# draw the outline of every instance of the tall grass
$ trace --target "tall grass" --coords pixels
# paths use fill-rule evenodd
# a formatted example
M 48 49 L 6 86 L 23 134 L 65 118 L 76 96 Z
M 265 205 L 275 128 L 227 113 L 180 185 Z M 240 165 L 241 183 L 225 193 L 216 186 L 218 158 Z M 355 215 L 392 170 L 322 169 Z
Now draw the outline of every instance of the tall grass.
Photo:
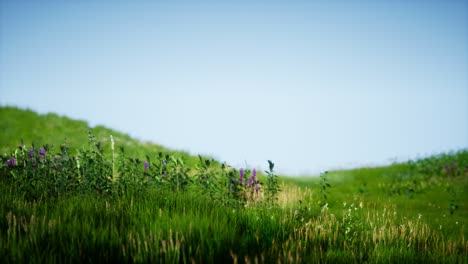
M 435 262 L 468 263 L 468 245 L 466 235 L 468 172 L 468 151 L 464 150 L 386 167 L 329 172 L 318 178 L 277 178 L 273 162 L 269 161 L 269 170 L 262 175 L 253 168 L 239 170 L 199 156 L 197 163 L 187 164 L 184 156 L 162 152 L 133 157 L 118 143 L 105 146 L 90 132 L 87 145 L 74 146 L 74 154 L 65 143 L 56 152 L 51 145 L 33 146 L 21 145 L 0 156 L 0 263 L 89 262 L 238 263 L 282 263 L 349 262 L 356 263 Z M 112 149 L 112 155 L 105 155 L 106 147 Z
M 300 212 L 296 209 L 253 207 L 238 209 L 222 206 L 207 199 L 191 193 L 172 193 L 150 190 L 139 198 L 103 199 L 93 195 L 69 197 L 62 200 L 29 202 L 14 196 L 6 187 L 2 185 L 0 213 L 4 216 L 0 222 L 1 230 L 0 259 L 2 263 L 15 262 L 146 262 L 151 261 L 172 263 L 203 262 L 254 262 L 269 263 L 279 261 L 289 263 L 306 263 L 323 261 L 338 262 L 370 262 L 389 263 L 401 260 L 408 262 L 432 261 L 455 262 L 467 262 L 468 244 L 465 238 L 464 226 L 459 226 L 454 238 L 448 238 L 444 232 L 427 225 L 422 217 L 401 218 L 395 207 L 371 208 L 364 204 L 343 205 L 342 216 L 338 216 L 325 209 L 321 211 Z

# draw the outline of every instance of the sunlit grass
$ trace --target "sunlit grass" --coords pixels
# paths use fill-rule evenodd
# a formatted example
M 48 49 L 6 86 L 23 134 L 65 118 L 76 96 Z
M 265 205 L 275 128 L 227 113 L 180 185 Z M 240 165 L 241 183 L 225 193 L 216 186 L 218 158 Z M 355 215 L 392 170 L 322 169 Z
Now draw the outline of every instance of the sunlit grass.
M 468 170 L 463 170 L 468 164 L 468 151 L 464 150 L 385 167 L 332 171 L 319 177 L 288 178 L 280 177 L 278 186 L 267 177 L 276 177 L 272 170 L 257 177 L 252 168 L 241 172 L 208 159 L 191 157 L 195 162 L 186 164 L 184 154 L 149 152 L 145 158 L 145 148 L 137 149 L 138 158 L 117 149 L 123 146 L 116 133 L 114 149 L 110 144 L 111 136 L 106 137 L 108 144 L 98 145 L 101 137 L 90 134 L 86 142 L 68 149 L 63 145 L 61 149 L 39 145 L 18 147 L 19 143 L 10 143 L 1 157 L 0 172 L 0 263 L 69 262 L 204 263 L 360 263 L 431 262 L 468 263 L 467 220 Z M 273 195 L 267 192 L 281 190 Z

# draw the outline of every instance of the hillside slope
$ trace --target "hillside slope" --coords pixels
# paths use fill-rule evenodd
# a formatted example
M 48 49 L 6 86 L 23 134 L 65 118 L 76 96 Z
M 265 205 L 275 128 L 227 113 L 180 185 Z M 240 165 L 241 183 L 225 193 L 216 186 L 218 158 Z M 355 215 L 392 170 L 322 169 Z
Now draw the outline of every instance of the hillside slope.
M 75 152 L 77 147 L 88 143 L 88 131 L 92 132 L 98 141 L 102 143 L 106 154 L 111 154 L 110 135 L 114 138 L 116 148 L 123 147 L 128 156 L 142 158 L 146 155 L 152 156 L 156 155 L 160 152 L 167 153 L 174 153 L 184 158 L 188 164 L 194 164 L 199 158 L 190 155 L 186 152 L 171 150 L 159 145 L 151 143 L 144 143 L 134 139 L 128 135 L 102 126 L 90 127 L 87 122 L 80 120 L 75 120 L 52 113 L 42 115 L 30 110 L 25 110 L 14 107 L 8 107 L 2 106 L 0 109 L 0 129 L 1 133 L 0 140 L 0 153 L 4 153 L 15 149 L 23 141 L 25 145 L 30 145 L 33 143 L 37 146 L 41 146 L 45 144 L 50 144 L 56 149 L 60 147 L 64 143 L 70 146 L 71 153 Z

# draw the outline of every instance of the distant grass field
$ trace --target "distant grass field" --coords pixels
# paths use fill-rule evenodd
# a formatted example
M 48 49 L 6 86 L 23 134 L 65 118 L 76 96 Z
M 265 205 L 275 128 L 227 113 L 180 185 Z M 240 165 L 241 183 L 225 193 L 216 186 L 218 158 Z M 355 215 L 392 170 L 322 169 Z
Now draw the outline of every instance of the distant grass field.
M 468 263 L 467 221 L 468 153 L 466 149 L 390 166 L 328 172 L 318 177 L 276 177 L 272 163 L 268 172 L 257 176 L 251 167 L 240 171 L 210 160 L 168 150 L 158 145 L 140 143 L 123 134 L 102 127 L 91 129 L 94 135 L 89 135 L 86 123 L 52 115 L 38 115 L 34 112 L 3 106 L 0 111 L 2 134 L 0 138 L 1 161 L 0 172 L 0 263 L 99 262 L 226 263 L 399 263 Z M 111 133 L 115 139 L 115 150 L 112 152 Z M 53 144 L 54 148 L 46 149 L 45 144 Z M 117 150 L 125 146 L 125 155 Z M 22 138 L 25 145 L 18 148 Z M 67 147 L 62 146 L 66 137 Z

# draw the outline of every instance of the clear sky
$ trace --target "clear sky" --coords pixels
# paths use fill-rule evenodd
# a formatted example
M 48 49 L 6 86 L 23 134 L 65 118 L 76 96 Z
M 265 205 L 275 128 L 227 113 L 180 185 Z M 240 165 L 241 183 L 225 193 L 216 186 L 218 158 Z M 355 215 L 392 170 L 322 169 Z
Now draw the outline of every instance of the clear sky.
M 142 140 L 155 142 L 171 148 L 209 155 L 236 166 L 266 167 L 268 158 L 275 162 L 279 172 L 293 175 L 314 174 L 324 170 L 364 165 L 376 165 L 409 158 L 468 147 L 468 1 L 410 1 L 136 1 L 28 1 L 0 0 L 0 104 L 31 108 L 41 113 L 54 112 L 116 129 Z

